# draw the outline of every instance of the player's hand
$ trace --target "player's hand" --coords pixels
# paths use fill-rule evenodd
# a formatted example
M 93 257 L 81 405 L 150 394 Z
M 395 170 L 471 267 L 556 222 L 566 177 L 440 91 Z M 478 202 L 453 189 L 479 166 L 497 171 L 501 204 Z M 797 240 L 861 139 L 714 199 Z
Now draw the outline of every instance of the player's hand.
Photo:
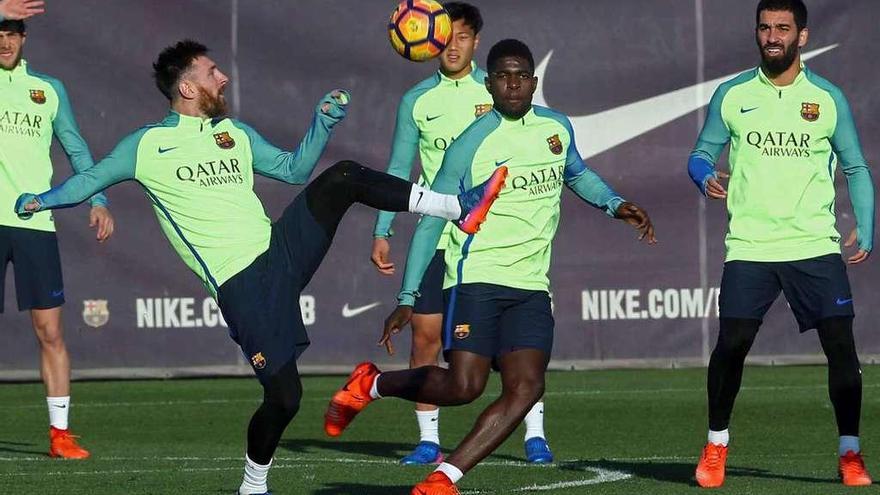
M 106 207 L 102 206 L 93 206 L 90 211 L 89 222 L 89 226 L 93 228 L 97 227 L 96 238 L 100 243 L 110 238 L 114 230 L 114 220 L 112 215 Z
M 374 238 L 372 249 L 371 260 L 376 266 L 380 273 L 386 275 L 393 275 L 395 271 L 394 267 L 394 263 L 389 260 L 390 248 L 390 244 L 387 238 L 382 237 Z
M 858 264 L 863 262 L 867 260 L 871 252 L 862 249 L 858 249 L 857 253 L 847 258 L 847 264 Z M 853 229 L 844 244 L 844 247 L 849 248 L 857 245 L 858 238 L 857 229 Z
M 11 20 L 22 20 L 44 12 L 44 0 L 0 0 L 0 17 Z
M 726 199 L 727 193 L 725 187 L 721 184 L 720 179 L 725 179 L 729 178 L 729 174 L 725 172 L 720 171 L 716 172 L 717 178 L 711 177 L 707 180 L 706 187 L 706 196 L 713 199 Z
M 338 123 L 346 116 L 348 103 L 350 102 L 350 94 L 347 90 L 336 89 L 325 95 L 319 103 L 316 112 L 329 118 L 333 124 Z
M 38 196 L 30 193 L 24 193 L 19 196 L 15 204 L 14 209 L 19 218 L 25 220 L 31 218 L 34 212 L 39 211 L 41 206 L 41 203 Z
M 409 323 L 413 314 L 413 310 L 412 306 L 404 305 L 399 305 L 388 317 L 385 321 L 384 329 L 382 338 L 379 340 L 378 345 L 384 345 L 389 355 L 394 355 L 394 348 L 391 340 L 393 335 L 399 333 L 401 329 Z
M 629 202 L 625 202 L 620 204 L 615 213 L 616 217 L 631 225 L 639 231 L 638 241 L 646 240 L 650 244 L 656 244 L 656 240 L 653 225 L 646 211 L 634 203 Z

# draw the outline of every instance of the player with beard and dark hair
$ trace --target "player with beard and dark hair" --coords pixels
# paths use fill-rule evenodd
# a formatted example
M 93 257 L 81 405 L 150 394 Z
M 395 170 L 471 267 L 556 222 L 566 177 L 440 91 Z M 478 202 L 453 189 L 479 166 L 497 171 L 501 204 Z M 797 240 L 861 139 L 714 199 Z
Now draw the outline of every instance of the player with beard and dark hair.
M 36 72 L 22 56 L 27 37 L 25 24 L 21 19 L 41 12 L 42 2 L 7 0 L 0 3 L 0 138 L 0 198 L 11 204 L 22 190 L 50 188 L 53 171 L 50 154 L 53 137 L 59 141 L 75 173 L 94 167 L 93 157 L 79 130 L 65 87 L 58 79 Z M 65 343 L 62 322 L 62 306 L 65 302 L 62 269 L 55 224 L 51 213 L 38 214 L 28 221 L 21 219 L 9 208 L 0 209 L 0 313 L 3 312 L 3 286 L 8 263 L 14 266 L 18 310 L 29 310 L 33 328 L 40 346 L 40 369 L 45 388 L 49 419 L 50 456 L 72 459 L 89 458 L 89 452 L 80 446 L 69 428 L 70 394 L 70 357 Z M 97 228 L 97 241 L 104 241 L 113 234 L 114 220 L 107 207 L 107 198 L 97 190 L 97 194 L 90 199 L 89 225 Z
M 645 210 L 624 200 L 581 160 L 569 118 L 549 108 L 531 105 L 537 84 L 532 53 L 523 42 L 509 39 L 496 43 L 488 54 L 485 84 L 492 97 L 494 109 L 472 123 L 447 150 L 431 188 L 436 191 L 450 193 L 486 179 L 501 166 L 510 167 L 510 186 L 503 190 L 480 237 L 451 233 L 447 246 L 444 300 L 447 306 L 443 324 L 444 355 L 449 369 L 433 366 L 382 373 L 371 362 L 358 365 L 345 385 L 333 397 L 325 415 L 325 433 L 337 437 L 369 403 L 383 396 L 450 407 L 470 403 L 482 394 L 492 367 L 501 370 L 502 394 L 481 413 L 473 428 L 440 467 L 412 489 L 412 495 L 458 495 L 455 483 L 507 439 L 544 392 L 544 376 L 552 348 L 554 322 L 549 294 L 550 247 L 559 222 L 562 185 L 568 186 L 580 199 L 639 229 L 641 239 L 655 243 L 653 227 Z M 387 342 L 412 318 L 415 293 L 440 240 L 446 222 L 425 219 L 419 223 L 411 244 L 398 308 L 387 318 L 381 343 Z
M 727 201 L 729 223 L 720 295 L 720 332 L 708 366 L 709 435 L 696 470 L 696 480 L 703 488 L 723 485 L 729 437 L 728 428 L 734 403 L 741 384 L 744 362 L 765 314 L 778 295 L 783 292 L 803 332 L 815 328 L 828 362 L 828 385 L 839 434 L 839 473 L 845 486 L 867 485 L 871 482 L 860 453 L 859 428 L 861 402 L 861 372 L 853 336 L 853 301 L 836 229 L 834 175 L 836 158 L 845 174 L 857 226 L 844 246 L 858 245 L 857 252 L 846 260 L 851 265 L 866 261 L 872 248 L 874 225 L 874 191 L 870 171 L 863 156 L 850 108 L 841 90 L 802 65 L 799 53 L 808 41 L 807 12 L 802 0 L 762 0 L 757 7 L 756 41 L 761 55 L 761 65 L 721 85 L 713 96 L 702 131 L 688 162 L 689 175 L 706 197 Z M 728 189 L 719 180 L 728 176 L 714 169 L 726 143 L 730 142 Z
M 415 157 L 419 155 L 421 166 L 419 182 L 427 187 L 432 184 L 448 147 L 474 120 L 492 109 L 492 99 L 485 86 L 486 72 L 473 62 L 483 21 L 478 7 L 462 2 L 447 2 L 443 4 L 452 21 L 452 40 L 438 58 L 440 67 L 436 73 L 405 92 L 399 106 L 387 173 L 404 178 L 410 177 Z M 423 279 L 413 308 L 410 368 L 438 364 L 438 356 L 442 348 L 441 335 L 443 304 L 443 282 L 445 270 L 445 250 L 451 226 L 447 226 Z M 415 412 L 420 432 L 420 440 L 414 451 L 401 459 L 401 464 L 428 464 L 442 461 L 439 431 L 439 409 L 436 405 L 416 403 Z M 554 459 L 544 434 L 544 402 L 539 400 L 526 415 L 524 445 L 527 461 L 537 463 L 549 463 Z M 376 222 L 371 259 L 381 273 L 388 275 L 394 274 L 394 264 L 390 260 L 390 241 L 394 213 L 380 211 Z M 388 340 L 386 349 L 392 355 L 395 349 Z
M 99 164 L 43 194 L 21 194 L 14 208 L 21 215 L 75 205 L 104 188 L 126 180 L 138 180 L 151 201 L 162 230 L 186 265 L 201 279 L 209 292 L 216 298 L 230 332 L 252 366 L 265 391 L 263 401 L 251 419 L 248 430 L 244 477 L 239 494 L 266 494 L 268 470 L 282 433 L 299 410 L 302 391 L 296 360 L 309 344 L 297 301 L 328 250 L 343 215 L 355 202 L 389 211 L 405 211 L 442 217 L 468 232 L 476 232 L 503 185 L 506 169 L 500 170 L 481 185 L 458 195 L 440 194 L 349 161 L 338 162 L 322 173 L 297 196 L 276 222 L 271 223 L 253 189 L 255 173 L 292 184 L 305 184 L 318 162 L 335 125 L 344 118 L 349 97 L 344 91 L 332 91 L 316 107 L 310 127 L 296 152 L 286 152 L 270 144 L 250 126 L 226 116 L 225 88 L 229 80 L 207 55 L 207 47 L 187 39 L 163 50 L 153 67 L 157 86 L 170 102 L 170 112 L 161 122 L 143 127 L 127 137 Z

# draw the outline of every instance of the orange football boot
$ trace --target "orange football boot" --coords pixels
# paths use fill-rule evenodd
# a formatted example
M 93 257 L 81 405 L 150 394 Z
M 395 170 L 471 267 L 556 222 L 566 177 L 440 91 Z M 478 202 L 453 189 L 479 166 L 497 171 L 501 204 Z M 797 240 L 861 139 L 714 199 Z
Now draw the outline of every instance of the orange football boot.
M 79 437 L 71 434 L 69 430 L 62 430 L 50 426 L 50 433 L 49 431 L 50 443 L 49 456 L 68 459 L 85 459 L 89 457 L 90 453 L 79 445 L 76 440 Z
M 479 231 L 480 226 L 486 219 L 490 209 L 503 188 L 509 172 L 507 167 L 502 165 L 497 167 L 491 176 L 485 182 L 459 195 L 458 199 L 462 210 L 462 216 L 454 223 L 459 229 L 468 234 L 474 234 Z
M 856 453 L 849 449 L 844 456 L 839 457 L 839 473 L 844 485 L 849 486 L 867 486 L 872 484 L 872 480 L 867 472 L 861 453 Z
M 366 407 L 373 400 L 370 395 L 371 388 L 376 377 L 380 372 L 374 364 L 367 362 L 357 365 L 345 385 L 334 394 L 325 413 L 324 429 L 327 435 L 334 437 L 341 435 L 345 428 L 349 425 L 356 415 Z
M 424 481 L 416 485 L 411 491 L 411 495 L 460 495 L 459 491 L 453 482 L 443 472 L 435 471 L 430 474 Z
M 704 447 L 695 475 L 697 483 L 704 488 L 715 488 L 723 485 L 725 477 L 725 465 L 728 452 L 728 448 L 722 445 L 714 444 L 710 442 Z

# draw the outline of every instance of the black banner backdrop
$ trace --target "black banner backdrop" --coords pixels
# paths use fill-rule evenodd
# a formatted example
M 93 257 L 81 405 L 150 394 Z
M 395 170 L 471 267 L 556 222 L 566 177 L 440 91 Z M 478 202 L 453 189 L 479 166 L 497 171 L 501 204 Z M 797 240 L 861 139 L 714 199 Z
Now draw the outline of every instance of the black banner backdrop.
M 753 3 L 718 0 L 605 0 L 544 2 L 476 0 L 487 21 L 476 56 L 482 66 L 489 47 L 500 38 L 514 37 L 526 41 L 535 53 L 541 85 L 535 99 L 572 116 L 581 154 L 624 196 L 645 206 L 652 213 L 660 243 L 655 247 L 637 244 L 633 231 L 565 193 L 551 276 L 557 324 L 553 366 L 562 367 L 704 364 L 714 339 L 726 217 L 723 203 L 704 201 L 687 178 L 685 162 L 703 120 L 705 105 L 720 81 L 757 64 Z M 385 24 L 394 2 L 260 1 L 116 1 L 50 2 L 47 14 L 30 21 L 25 55 L 33 69 L 58 77 L 66 84 L 82 131 L 99 159 L 130 131 L 162 118 L 168 106 L 151 81 L 151 62 L 163 47 L 187 36 L 207 44 L 219 66 L 233 79 L 227 94 L 233 113 L 280 146 L 292 149 L 299 143 L 318 98 L 335 87 L 348 88 L 354 95 L 348 118 L 338 127 L 318 170 L 346 157 L 383 170 L 388 156 L 397 103 L 405 90 L 437 69 L 435 65 L 410 63 L 397 56 L 388 45 Z M 170 248 L 139 185 L 125 182 L 108 190 L 118 230 L 109 243 L 96 244 L 85 206 L 56 212 L 66 285 L 65 328 L 76 377 L 250 373 L 212 301 Z M 376 344 L 384 317 L 393 308 L 414 219 L 399 215 L 392 244 L 398 275 L 381 277 L 369 261 L 374 211 L 355 206 L 342 223 L 333 248 L 299 302 L 314 344 L 301 360 L 305 370 L 345 369 L 363 358 L 405 366 L 409 338 L 402 332 L 397 356 L 389 359 Z M 880 40 L 875 21 L 880 5 L 870 0 L 810 0 L 809 67 L 841 87 L 850 100 L 868 161 L 877 161 L 880 67 L 873 63 Z M 752 354 L 757 362 L 816 361 L 820 350 L 814 332 L 801 336 L 783 299 L 769 313 Z M 16 313 L 10 274 L 7 278 L 6 312 L 0 318 L 5 345 L 0 350 L 0 378 L 38 377 L 38 353 L 27 313 Z M 857 340 L 864 361 L 880 352 L 880 339 L 872 327 L 880 314 L 876 300 L 877 259 L 849 270 L 857 309 Z M 302 189 L 260 178 L 256 187 L 270 216 L 275 218 Z M 838 229 L 845 234 L 854 226 L 843 176 L 838 173 Z M 53 152 L 57 183 L 71 173 L 58 145 Z

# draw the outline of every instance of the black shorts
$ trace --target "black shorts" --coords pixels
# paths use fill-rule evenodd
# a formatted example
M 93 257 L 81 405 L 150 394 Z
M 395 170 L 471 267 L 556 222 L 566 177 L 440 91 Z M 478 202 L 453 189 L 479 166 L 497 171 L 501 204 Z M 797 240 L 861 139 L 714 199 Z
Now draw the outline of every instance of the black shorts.
M 35 309 L 49 309 L 61 306 L 65 301 L 60 257 L 56 233 L 52 232 L 5 226 L 0 226 L 0 255 L 2 263 L 0 267 L 0 313 L 3 313 L 4 305 L 6 268 L 11 261 L 13 265 L 18 308 L 20 311 Z
M 419 296 L 414 304 L 413 311 L 416 314 L 442 314 L 444 310 L 443 284 L 446 270 L 444 250 L 437 250 L 430 263 L 421 281 L 419 289 Z
M 221 285 L 218 292 L 218 304 L 229 327 L 230 335 L 239 345 L 263 385 L 287 363 L 297 358 L 310 344 L 301 315 L 299 301 L 300 294 L 320 265 L 330 245 L 331 241 L 323 227 L 316 222 L 307 205 L 305 193 L 301 193 L 286 209 L 279 220 L 272 225 L 269 249 L 259 256 L 246 268 Z
M 546 291 L 527 290 L 483 283 L 469 283 L 444 290 L 444 297 L 447 304 L 443 330 L 444 357 L 451 350 L 463 350 L 495 359 L 513 351 L 524 349 L 540 349 L 549 357 L 552 351 L 554 323 L 549 295 Z
M 733 261 L 725 263 L 720 290 L 719 306 L 721 318 L 737 318 L 761 320 L 781 291 L 785 296 L 802 332 L 815 328 L 820 320 L 833 317 L 854 316 L 852 296 L 844 262 L 839 254 L 830 254 L 814 258 L 787 262 L 767 262 Z

